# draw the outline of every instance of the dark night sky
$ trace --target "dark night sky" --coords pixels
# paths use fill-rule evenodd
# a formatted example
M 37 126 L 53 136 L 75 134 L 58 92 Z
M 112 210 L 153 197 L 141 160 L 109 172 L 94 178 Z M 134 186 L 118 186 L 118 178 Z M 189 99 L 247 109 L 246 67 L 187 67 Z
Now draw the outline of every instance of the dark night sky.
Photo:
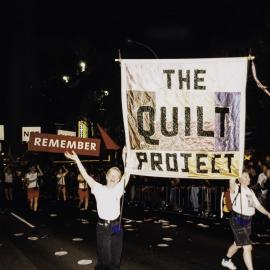
M 86 114 L 91 120 L 99 120 L 113 130 L 122 121 L 120 91 L 120 66 L 114 61 L 120 49 L 122 58 L 154 58 L 151 51 L 134 43 L 127 43 L 128 38 L 151 47 L 160 58 L 193 58 L 246 56 L 250 48 L 256 57 L 257 72 L 263 83 L 270 85 L 270 71 L 269 67 L 270 53 L 270 11 L 268 2 L 257 1 L 251 5 L 240 1 L 192 1 L 164 2 L 160 4 L 148 2 L 126 1 L 121 4 L 115 1 L 101 2 L 97 6 L 91 1 L 56 2 L 50 5 L 47 1 L 37 1 L 33 4 L 23 2 L 17 5 L 13 3 L 7 11 L 5 24 L 7 64 L 5 68 L 8 72 L 8 91 L 2 89 L 1 94 L 2 101 L 0 120 L 7 128 L 6 137 L 9 142 L 18 141 L 21 135 L 19 126 L 41 125 L 49 132 L 55 122 L 65 123 L 67 127 L 74 125 L 76 119 Z M 253 132 L 254 138 L 259 136 L 260 146 L 267 142 L 267 136 L 261 135 L 269 132 L 261 120 L 269 118 L 269 98 L 255 87 L 253 80 L 249 77 L 247 91 L 247 129 Z M 101 114 L 98 110 L 95 97 L 102 89 L 110 89 L 110 94 L 105 103 L 106 111 Z M 81 59 L 86 60 L 88 69 L 86 74 L 77 74 L 78 64 Z M 60 78 L 67 73 L 73 78 L 73 82 L 67 87 Z

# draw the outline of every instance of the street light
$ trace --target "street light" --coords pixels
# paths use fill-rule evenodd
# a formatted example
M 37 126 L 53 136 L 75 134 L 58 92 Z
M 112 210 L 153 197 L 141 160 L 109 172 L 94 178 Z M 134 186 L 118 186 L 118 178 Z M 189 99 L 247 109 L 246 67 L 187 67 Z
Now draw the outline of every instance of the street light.
M 86 63 L 83 61 L 81 61 L 79 65 L 80 65 L 81 69 L 81 72 L 84 72 L 86 69 Z
M 66 82 L 64 83 L 68 83 L 70 78 L 69 76 L 65 75 L 61 78 Z
M 158 57 L 154 50 L 149 46 L 143 43 L 129 39 L 126 41 L 129 43 L 133 43 L 143 47 L 147 49 L 153 54 L 156 59 L 158 59 Z
M 104 96 L 108 96 L 109 95 L 109 91 L 107 90 L 103 90 Z

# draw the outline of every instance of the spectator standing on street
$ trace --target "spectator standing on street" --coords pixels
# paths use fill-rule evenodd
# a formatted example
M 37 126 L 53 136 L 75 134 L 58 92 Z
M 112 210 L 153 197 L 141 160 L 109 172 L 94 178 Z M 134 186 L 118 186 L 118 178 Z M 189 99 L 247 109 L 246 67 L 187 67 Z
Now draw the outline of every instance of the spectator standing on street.
M 121 208 L 120 204 L 124 191 L 125 187 L 128 183 L 129 179 L 129 173 L 125 172 L 121 178 L 121 170 L 117 167 L 112 167 L 107 171 L 106 176 L 107 185 L 103 185 L 94 180 L 86 171 L 76 153 L 73 150 L 71 154 L 66 151 L 65 156 L 70 159 L 76 162 L 77 165 L 80 172 L 90 187 L 92 193 L 95 197 L 97 205 L 98 221 L 96 229 L 97 241 L 97 251 L 98 261 L 95 267 L 96 270 L 107 269 L 112 269 L 116 270 L 120 269 L 123 240 L 123 232 L 121 224 Z M 122 155 L 124 164 L 125 166 L 126 148 L 124 147 Z
M 79 173 L 77 177 L 77 179 L 79 183 L 78 189 L 79 203 L 79 209 L 83 204 L 84 202 L 84 207 L 79 210 L 83 211 L 86 211 L 88 209 L 89 195 L 88 185 L 84 178 L 83 177 L 81 173 Z
M 56 175 L 57 183 L 57 200 L 60 200 L 61 194 L 63 199 L 65 202 L 66 200 L 66 183 L 65 178 L 68 173 L 68 171 L 64 165 L 63 167 L 59 169 Z
M 43 176 L 43 173 L 39 166 L 39 165 L 35 166 L 31 166 L 28 173 L 26 173 L 25 178 L 27 189 L 27 196 L 29 203 L 30 210 L 36 212 L 38 208 L 39 194 L 39 188 L 38 177 Z
M 15 172 L 12 169 L 10 165 L 8 165 L 4 170 L 4 190 L 5 198 L 7 202 L 12 202 L 13 200 L 13 189 L 15 176 Z
M 244 262 L 248 270 L 253 270 L 252 253 L 252 244 L 250 240 L 251 230 L 251 225 L 252 217 L 255 213 L 256 209 L 263 214 L 270 218 L 270 214 L 261 204 L 257 198 L 252 190 L 248 187 L 250 183 L 250 178 L 248 172 L 243 172 L 239 180 L 238 185 L 234 180 L 230 180 L 230 192 L 232 204 L 232 210 L 230 220 L 230 225 L 234 235 L 234 242 L 229 248 L 226 255 L 222 260 L 221 265 L 229 269 L 233 270 L 237 269 L 231 259 L 236 252 L 241 248 L 243 248 L 243 256 Z
M 4 204 L 4 175 L 3 170 L 0 170 L 0 210 L 2 211 Z
M 258 198 L 261 203 L 261 204 L 265 206 L 267 194 L 266 182 L 267 180 L 267 169 L 268 169 L 266 165 L 262 165 L 261 167 L 262 172 L 259 175 L 257 180 L 257 184 L 259 187 L 261 191 L 260 196 Z
M 267 174 L 267 180 L 265 186 L 266 190 L 267 188 L 266 203 L 266 209 L 269 210 L 270 210 L 270 168 L 268 168 L 267 171 L 266 176 Z

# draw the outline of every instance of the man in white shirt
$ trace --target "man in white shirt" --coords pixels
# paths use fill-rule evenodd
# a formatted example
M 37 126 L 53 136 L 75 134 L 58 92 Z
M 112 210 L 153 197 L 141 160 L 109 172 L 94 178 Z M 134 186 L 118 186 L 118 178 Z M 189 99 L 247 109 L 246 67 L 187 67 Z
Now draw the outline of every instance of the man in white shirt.
M 71 160 L 75 161 L 81 174 L 90 187 L 92 194 L 94 194 L 96 200 L 98 217 L 98 222 L 96 230 L 97 238 L 97 248 L 98 262 L 94 269 L 99 270 L 103 269 L 116 270 L 120 269 L 120 265 L 123 240 L 123 231 L 120 222 L 121 207 L 120 206 L 121 197 L 123 196 L 124 190 L 129 181 L 130 175 L 125 172 L 122 177 L 119 168 L 115 167 L 110 168 L 106 174 L 107 185 L 102 185 L 94 180 L 86 171 L 76 153 L 73 150 L 71 154 L 66 151 L 65 156 Z M 124 146 L 122 157 L 125 166 L 126 150 Z
M 266 187 L 267 177 L 267 169 L 268 169 L 266 165 L 262 165 L 262 171 L 259 175 L 258 178 L 257 183 L 259 186 L 261 190 L 261 193 L 259 197 L 258 198 L 261 203 L 265 206 L 267 194 L 267 190 L 268 191 Z
M 248 270 L 253 270 L 252 253 L 252 243 L 250 239 L 251 231 L 251 225 L 252 217 L 255 213 L 255 210 L 257 210 L 266 216 L 270 219 L 270 213 L 262 206 L 252 190 L 248 187 L 250 184 L 250 177 L 248 172 L 243 172 L 239 180 L 239 184 L 236 184 L 235 180 L 230 180 L 230 193 L 232 204 L 232 211 L 230 219 L 230 226 L 234 235 L 234 242 L 229 248 L 226 255 L 222 260 L 221 265 L 231 270 L 237 269 L 231 259 L 236 252 L 241 248 L 243 248 L 243 256 L 244 262 Z

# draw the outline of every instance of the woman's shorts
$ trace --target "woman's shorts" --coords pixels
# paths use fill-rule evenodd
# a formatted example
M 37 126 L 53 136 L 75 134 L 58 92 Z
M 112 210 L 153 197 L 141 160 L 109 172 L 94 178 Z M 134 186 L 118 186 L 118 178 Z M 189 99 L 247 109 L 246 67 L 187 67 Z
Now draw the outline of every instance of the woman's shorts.
M 63 190 L 65 187 L 65 185 L 58 185 L 58 189 Z
M 13 183 L 10 183 L 4 182 L 4 188 L 7 189 L 12 189 L 13 187 Z
M 35 198 L 39 198 L 39 189 L 37 188 L 28 188 L 27 192 L 27 196 L 28 200 Z
M 89 198 L 89 193 L 88 188 L 84 189 L 80 189 L 79 187 L 78 192 L 78 193 L 80 201 L 82 201 Z
M 230 225 L 234 235 L 234 239 L 237 246 L 241 246 L 250 245 L 251 243 L 250 237 L 251 233 L 251 222 L 252 218 L 251 216 L 247 216 L 241 215 L 235 212 L 231 212 L 230 223 Z

